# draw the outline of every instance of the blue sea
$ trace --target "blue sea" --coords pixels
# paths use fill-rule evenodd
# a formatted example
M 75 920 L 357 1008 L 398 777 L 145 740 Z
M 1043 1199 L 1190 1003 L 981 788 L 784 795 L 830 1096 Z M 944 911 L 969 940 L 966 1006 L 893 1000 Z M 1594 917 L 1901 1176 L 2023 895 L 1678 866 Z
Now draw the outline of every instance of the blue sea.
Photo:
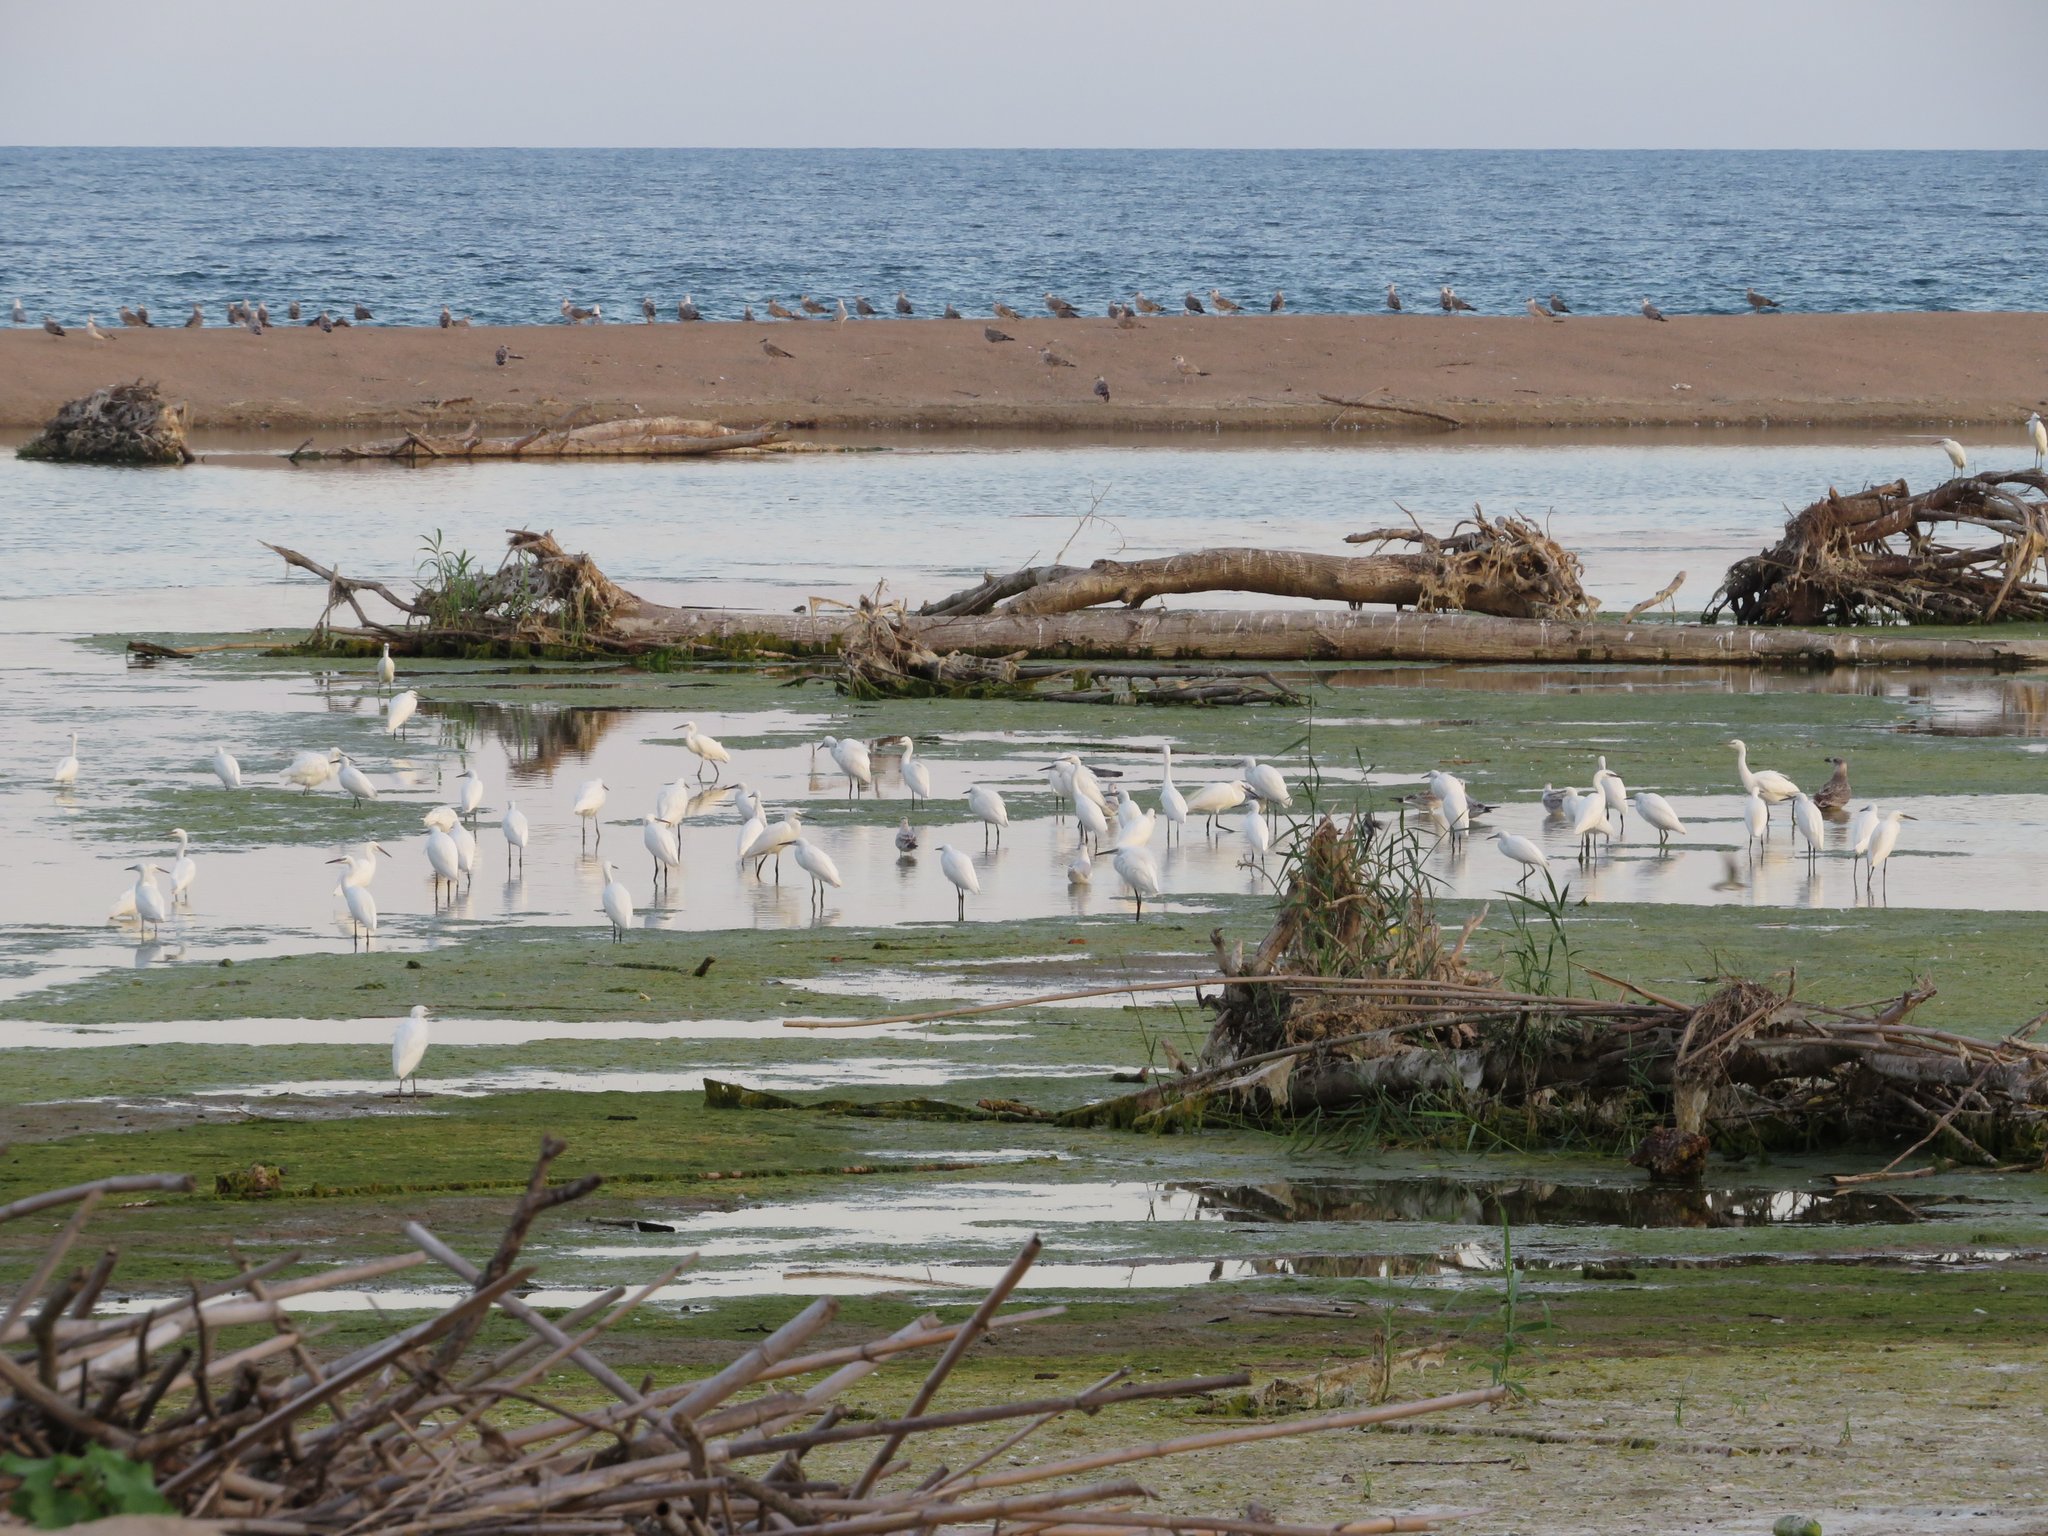
M 173 322 L 197 299 L 217 321 L 228 298 L 371 305 L 381 322 L 430 323 L 444 303 L 484 324 L 553 320 L 563 296 L 636 319 L 642 294 L 672 306 L 687 291 L 712 318 L 773 297 L 865 295 L 885 308 L 900 287 L 927 313 L 950 301 L 975 314 L 999 298 L 1025 309 L 1052 289 L 1092 312 L 1139 289 L 1167 301 L 1215 287 L 1257 306 L 1279 287 L 1296 310 L 1377 310 L 1390 280 L 1419 308 L 1447 281 L 1483 310 L 1517 312 L 1526 296 L 1560 291 L 1579 312 L 1630 311 L 1646 295 L 1671 313 L 1737 311 L 1750 283 L 1800 311 L 2048 310 L 2048 153 L 947 151 L 0 149 L 0 296 L 70 321 L 139 302 Z

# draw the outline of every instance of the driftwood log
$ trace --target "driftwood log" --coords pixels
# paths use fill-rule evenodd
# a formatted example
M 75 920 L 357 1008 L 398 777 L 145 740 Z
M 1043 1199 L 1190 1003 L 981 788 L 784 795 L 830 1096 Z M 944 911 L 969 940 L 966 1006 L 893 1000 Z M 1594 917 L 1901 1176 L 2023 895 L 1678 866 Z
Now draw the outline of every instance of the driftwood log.
M 1733 564 L 1705 612 L 1710 620 L 1725 609 L 1739 623 L 1773 625 L 1907 623 L 1957 624 L 2048 619 L 2048 475 L 2036 469 L 1962 475 L 1916 495 L 1903 480 L 1845 495 L 1834 491 L 1789 519 L 1777 545 Z
M 291 457 L 295 460 L 341 459 L 348 460 L 382 459 L 414 463 L 439 460 L 572 458 L 579 457 L 675 457 L 704 455 L 763 446 L 781 440 L 783 427 L 773 424 L 744 429 L 729 428 L 715 421 L 675 417 L 623 418 L 576 427 L 537 430 L 515 437 L 484 437 L 475 425 L 453 436 L 410 430 L 399 437 L 323 450 L 300 448 Z
M 64 404 L 43 431 L 17 451 L 23 459 L 106 464 L 186 464 L 195 458 L 186 445 L 185 408 L 167 403 L 154 384 L 139 381 L 103 389 Z

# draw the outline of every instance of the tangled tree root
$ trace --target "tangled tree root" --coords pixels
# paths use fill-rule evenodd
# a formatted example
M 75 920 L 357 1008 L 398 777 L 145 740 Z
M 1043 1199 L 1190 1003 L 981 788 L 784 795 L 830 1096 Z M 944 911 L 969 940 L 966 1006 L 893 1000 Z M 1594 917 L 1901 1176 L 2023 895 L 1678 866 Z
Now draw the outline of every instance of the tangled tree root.
M 195 458 L 187 446 L 183 407 L 166 404 L 155 385 L 139 381 L 103 389 L 63 405 L 41 434 L 19 448 L 18 456 L 25 459 L 106 464 L 186 464 Z
M 1711 623 L 1724 608 L 1742 625 L 1843 625 L 1891 622 L 1954 624 L 2048 619 L 2048 475 L 2028 469 L 1955 478 L 1915 495 L 1903 480 L 1845 495 L 1834 491 L 1789 519 L 1776 546 L 1732 564 L 1703 616 Z M 1990 542 L 1962 545 L 1954 533 L 1975 528 L 1990 536 Z

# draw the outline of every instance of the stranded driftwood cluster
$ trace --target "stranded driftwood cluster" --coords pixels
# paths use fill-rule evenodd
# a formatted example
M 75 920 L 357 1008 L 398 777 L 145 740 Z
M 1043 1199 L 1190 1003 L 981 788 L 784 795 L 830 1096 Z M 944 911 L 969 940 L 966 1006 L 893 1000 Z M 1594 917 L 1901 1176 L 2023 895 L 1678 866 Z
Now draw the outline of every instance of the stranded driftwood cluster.
M 165 402 L 154 383 L 137 382 L 105 388 L 63 405 L 41 433 L 21 447 L 17 456 L 27 459 L 108 464 L 185 464 L 194 459 L 186 443 L 185 408 Z
M 71 1209 L 0 1321 L 0 1501 L 59 1457 L 112 1457 L 126 1487 L 148 1478 L 172 1508 L 243 1536 L 544 1536 L 727 1536 L 799 1529 L 825 1536 L 884 1536 L 1006 1524 L 1044 1536 L 1104 1536 L 1153 1530 L 1223 1536 L 1348 1536 L 1433 1529 L 1446 1516 L 1360 1514 L 1338 1525 L 1291 1524 L 1277 1514 L 1216 1515 L 1142 1508 L 1152 1494 L 1128 1473 L 1136 1464 L 1266 1439 L 1349 1429 L 1500 1401 L 1502 1386 L 1247 1425 L 1076 1454 L 1031 1456 L 1024 1442 L 1047 1425 L 1131 1403 L 1243 1390 L 1244 1373 L 1136 1383 L 1121 1369 L 1081 1392 L 941 1411 L 933 1401 L 957 1362 L 987 1335 L 1065 1310 L 1001 1311 L 1040 1251 L 1034 1237 L 979 1304 L 950 1324 L 926 1312 L 884 1337 L 826 1344 L 838 1303 L 823 1297 L 718 1370 L 664 1389 L 634 1384 L 600 1356 L 602 1337 L 690 1266 L 687 1258 L 631 1292 L 616 1287 L 551 1317 L 520 1300 L 535 1274 L 520 1253 L 536 1217 L 597 1187 L 596 1176 L 550 1186 L 546 1169 L 564 1147 L 548 1141 L 495 1253 L 475 1265 L 414 1221 L 404 1228 L 409 1250 L 380 1260 L 289 1277 L 300 1256 L 287 1252 L 221 1281 L 190 1280 L 145 1310 L 104 1311 L 100 1298 L 119 1256 L 108 1248 L 89 1266 L 66 1269 L 69 1252 L 98 1201 L 131 1190 L 190 1190 L 186 1176 L 131 1175 L 29 1197 L 0 1208 L 0 1222 Z M 431 1262 L 457 1282 L 445 1307 L 376 1341 L 321 1360 L 294 1300 Z M 898 1414 L 851 1412 L 844 1395 L 896 1357 L 936 1356 Z M 561 1406 L 550 1396 L 549 1375 L 575 1368 L 603 1406 Z M 524 1331 L 509 1348 L 479 1349 L 478 1331 L 494 1310 Z M 959 1433 L 986 1427 L 987 1444 L 962 1446 Z M 946 1463 L 926 1451 L 942 1435 Z
M 1959 476 L 1916 495 L 1903 480 L 1845 495 L 1833 491 L 1787 521 L 1782 538 L 1772 548 L 1734 563 L 1705 611 L 1710 621 L 1725 609 L 1738 623 L 1779 625 L 1905 623 L 1968 624 L 2048 618 L 2048 475 L 2037 469 Z

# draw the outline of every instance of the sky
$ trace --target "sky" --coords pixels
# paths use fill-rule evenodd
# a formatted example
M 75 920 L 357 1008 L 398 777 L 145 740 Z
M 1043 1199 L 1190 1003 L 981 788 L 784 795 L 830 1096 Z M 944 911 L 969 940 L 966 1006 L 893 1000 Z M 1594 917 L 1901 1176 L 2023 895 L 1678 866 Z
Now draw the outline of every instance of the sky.
M 2048 0 L 1306 0 L 861 0 L 694 3 L 388 0 L 97 0 L 87 8 L 54 0 L 0 0 L 0 144 L 727 147 L 1536 148 L 2048 148 L 2048 98 L 2025 83 L 2048 53 Z

